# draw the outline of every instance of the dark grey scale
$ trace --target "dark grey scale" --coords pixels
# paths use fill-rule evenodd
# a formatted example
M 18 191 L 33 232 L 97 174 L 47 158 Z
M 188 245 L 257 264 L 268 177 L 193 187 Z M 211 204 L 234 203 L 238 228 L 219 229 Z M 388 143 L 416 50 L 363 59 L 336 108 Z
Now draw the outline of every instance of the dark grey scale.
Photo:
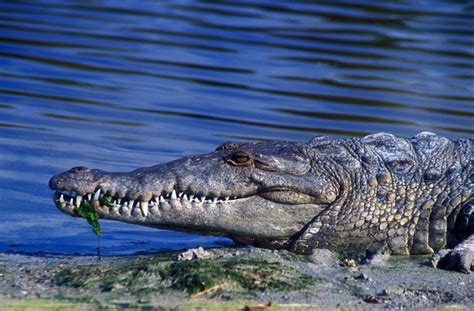
M 423 203 L 422 209 L 411 248 L 413 253 L 422 253 L 427 250 L 438 249 L 444 246 L 446 234 L 447 220 L 446 206 L 443 204 L 445 191 L 436 186 L 444 177 L 450 163 L 446 160 L 442 161 L 437 160 L 436 157 L 450 148 L 450 141 L 434 134 L 425 132 L 417 135 L 412 139 L 412 144 L 420 163 L 422 172 L 422 184 L 427 185 L 422 187 L 421 191 L 431 191 L 433 199 Z M 419 198 L 423 195 L 419 193 Z
M 433 168 L 430 169 L 424 173 L 423 177 L 425 184 L 431 184 L 439 181 L 444 176 L 439 169 Z
M 474 233 L 474 199 L 470 200 L 460 211 L 455 220 L 454 225 L 453 233 L 454 243 L 458 243 L 458 242 L 463 240 Z
M 428 209 L 416 212 L 420 215 L 415 216 L 417 220 L 415 227 L 415 230 L 413 240 L 411 247 L 411 254 L 421 254 L 432 253 L 433 249 L 429 245 L 429 210 Z

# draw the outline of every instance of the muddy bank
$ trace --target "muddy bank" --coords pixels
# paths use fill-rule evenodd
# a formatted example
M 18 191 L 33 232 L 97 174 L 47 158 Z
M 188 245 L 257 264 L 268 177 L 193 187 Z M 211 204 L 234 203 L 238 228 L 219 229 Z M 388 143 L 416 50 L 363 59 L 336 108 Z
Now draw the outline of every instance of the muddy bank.
M 242 249 L 226 248 L 184 254 L 174 253 L 125 257 L 105 257 L 100 260 L 94 256 L 32 256 L 9 254 L 0 254 L 0 307 L 23 309 L 38 306 L 49 308 L 68 309 L 72 306 L 85 307 L 92 305 L 102 307 L 161 307 L 166 309 L 178 306 L 182 309 L 206 308 L 241 309 L 247 306 L 261 306 L 264 310 L 271 301 L 271 309 L 314 308 L 338 308 L 360 306 L 379 308 L 397 308 L 446 307 L 470 310 L 474 309 L 474 274 L 464 274 L 433 269 L 427 266 L 428 257 L 394 257 L 384 264 L 376 266 L 358 265 L 352 268 L 340 263 L 345 259 L 324 250 L 311 257 L 297 256 L 287 252 L 246 248 Z

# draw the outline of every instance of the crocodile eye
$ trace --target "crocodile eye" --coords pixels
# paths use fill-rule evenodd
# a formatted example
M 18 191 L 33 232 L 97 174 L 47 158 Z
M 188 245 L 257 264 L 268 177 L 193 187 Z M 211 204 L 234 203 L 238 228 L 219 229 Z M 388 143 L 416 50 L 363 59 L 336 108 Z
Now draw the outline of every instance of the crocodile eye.
M 247 152 L 237 152 L 232 154 L 227 158 L 227 162 L 232 165 L 239 166 L 245 166 L 243 167 L 251 166 L 253 163 L 254 158 L 253 155 Z

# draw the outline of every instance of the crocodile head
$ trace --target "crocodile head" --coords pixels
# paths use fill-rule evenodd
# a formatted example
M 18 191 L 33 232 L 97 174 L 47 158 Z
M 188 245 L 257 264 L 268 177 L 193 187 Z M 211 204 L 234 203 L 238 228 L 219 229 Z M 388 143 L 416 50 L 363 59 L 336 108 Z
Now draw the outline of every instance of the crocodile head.
M 273 248 L 287 247 L 292 239 L 300 233 L 307 223 L 338 198 L 339 186 L 326 177 L 315 173 L 312 167 L 312 160 L 301 143 L 276 142 L 262 142 L 260 143 L 225 143 L 209 154 L 185 157 L 174 161 L 125 173 L 112 173 L 96 169 L 77 167 L 52 177 L 49 184 L 54 193 L 54 199 L 58 208 L 70 215 L 76 215 L 75 210 L 86 199 L 99 212 L 100 218 L 155 227 L 203 234 L 229 237 L 238 242 Z

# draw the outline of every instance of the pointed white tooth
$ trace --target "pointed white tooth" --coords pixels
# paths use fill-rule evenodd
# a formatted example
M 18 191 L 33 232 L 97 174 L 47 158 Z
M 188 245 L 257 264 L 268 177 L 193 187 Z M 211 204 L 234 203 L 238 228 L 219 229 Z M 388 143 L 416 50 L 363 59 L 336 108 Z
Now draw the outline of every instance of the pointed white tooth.
M 178 197 L 181 198 L 182 197 L 184 193 L 183 192 L 179 192 L 181 193 L 178 193 Z
M 148 202 L 146 201 L 141 201 L 140 203 L 140 207 L 143 215 L 145 216 L 143 217 L 147 217 L 149 213 L 149 209 Z
M 61 194 L 59 200 L 60 203 L 63 203 L 64 201 L 64 196 L 65 195 Z
M 134 200 L 130 200 L 128 206 L 131 208 L 135 207 L 134 206 L 135 201 Z
M 128 201 L 125 201 L 122 206 L 123 207 L 128 207 Z
M 195 196 L 194 195 L 190 195 L 189 198 L 189 200 L 193 200 Z
M 82 196 L 78 195 L 77 195 L 75 199 L 75 203 L 76 207 L 80 207 L 82 200 Z
M 177 195 L 175 190 L 173 190 L 171 194 L 171 200 L 176 200 L 177 199 Z
M 100 196 L 101 189 L 99 188 L 94 194 L 94 200 L 97 201 L 99 200 L 99 196 Z
M 214 205 L 217 201 L 217 197 L 215 197 L 212 199 L 212 202 Z
M 160 195 L 159 198 L 159 202 L 161 203 L 165 203 L 166 201 L 162 195 Z
M 205 196 L 201 196 L 200 199 L 200 201 L 204 203 L 206 201 L 206 197 Z
M 182 200 L 186 200 L 187 201 L 188 200 L 188 196 L 185 194 L 182 196 Z
M 72 206 L 73 206 L 73 198 L 70 198 L 69 205 Z
M 86 195 L 88 196 L 87 197 L 88 201 L 90 201 L 92 197 L 92 194 L 90 193 Z
M 111 211 L 112 209 L 112 211 L 115 215 L 119 215 L 120 214 L 119 209 L 120 209 L 120 205 L 113 205 Z
M 155 196 L 154 199 L 155 202 L 158 203 L 160 202 L 160 198 L 157 196 Z
M 158 215 L 160 214 L 159 205 L 157 202 L 156 204 L 157 205 L 151 206 L 150 210 L 150 214 L 153 215 Z
M 130 214 L 130 209 L 127 205 L 127 202 L 125 202 L 123 206 L 121 208 L 120 213 L 121 215 L 125 215 L 129 216 Z
M 226 202 L 229 201 L 230 197 L 225 197 L 225 200 Z

